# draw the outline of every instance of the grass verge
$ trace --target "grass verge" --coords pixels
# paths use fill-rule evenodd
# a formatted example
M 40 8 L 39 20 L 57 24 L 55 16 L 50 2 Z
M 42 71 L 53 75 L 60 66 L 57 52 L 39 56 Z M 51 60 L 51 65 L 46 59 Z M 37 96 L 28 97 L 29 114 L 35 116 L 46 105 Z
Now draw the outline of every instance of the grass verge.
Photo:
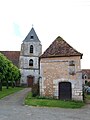
M 13 93 L 18 92 L 18 91 L 24 89 L 20 87 L 14 87 L 16 88 L 9 87 L 9 89 L 6 89 L 4 86 L 1 92 L 0 90 L 0 99 Z
M 86 92 L 84 96 L 85 98 L 84 102 L 85 100 L 85 103 L 90 104 L 90 95 L 87 95 Z
M 32 95 L 33 94 L 29 93 L 25 100 L 25 104 L 27 105 L 34 106 L 41 106 L 45 107 L 43 106 L 48 107 L 53 107 L 66 108 L 74 108 L 72 109 L 78 108 L 82 108 L 80 107 L 84 106 L 84 103 L 80 101 L 65 101 L 61 100 L 49 99 L 45 99 L 32 97 Z
M 85 95 L 86 100 L 90 100 L 90 95 Z

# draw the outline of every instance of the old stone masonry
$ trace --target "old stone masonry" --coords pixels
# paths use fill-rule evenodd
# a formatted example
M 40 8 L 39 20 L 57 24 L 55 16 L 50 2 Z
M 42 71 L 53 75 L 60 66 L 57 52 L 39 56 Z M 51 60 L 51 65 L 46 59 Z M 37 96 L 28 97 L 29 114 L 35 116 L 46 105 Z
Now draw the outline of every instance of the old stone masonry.
M 59 36 L 58 36 L 46 50 L 42 55 L 42 46 L 40 41 L 33 27 L 32 27 L 30 31 L 23 41 L 21 45 L 21 51 L 2 51 L 2 53 L 6 56 L 19 68 L 21 72 L 21 76 L 20 85 L 26 86 L 28 87 L 32 87 L 34 83 L 35 83 L 39 82 L 40 94 L 42 96 L 52 97 L 53 98 L 65 100 L 83 100 L 82 91 L 82 79 L 81 64 L 82 54 L 75 49 L 67 43 L 64 39 Z
M 64 40 L 59 36 L 58 36 L 46 50 L 42 55 L 42 46 L 40 41 L 34 29 L 35 28 L 32 28 L 24 40 L 21 46 L 20 59 L 20 65 L 21 75 L 21 79 L 20 83 L 29 87 L 31 87 L 35 82 L 36 84 L 38 80 L 39 81 L 40 89 L 40 95 L 42 96 L 46 96 L 55 98 L 60 99 L 64 99 L 83 100 L 82 93 L 82 82 L 81 65 L 80 60 L 81 62 L 82 55 L 81 53 L 77 51 L 72 47 Z

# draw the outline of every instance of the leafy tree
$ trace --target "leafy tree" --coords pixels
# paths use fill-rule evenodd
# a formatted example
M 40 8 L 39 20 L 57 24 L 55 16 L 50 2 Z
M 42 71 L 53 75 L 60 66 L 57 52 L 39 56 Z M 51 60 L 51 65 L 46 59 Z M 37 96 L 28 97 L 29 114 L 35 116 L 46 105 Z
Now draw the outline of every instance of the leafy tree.
M 13 88 L 15 86 L 15 82 L 20 79 L 21 76 L 20 71 L 16 66 L 9 62 L 8 64 L 8 71 L 6 75 L 6 77 L 7 79 L 5 80 L 10 81 L 12 85 Z M 8 83 L 8 82 L 7 82 Z M 8 84 L 7 85 L 8 85 Z M 8 87 L 7 87 L 8 88 Z
M 9 82 L 11 81 L 12 71 L 12 66 L 13 66 L 11 62 L 8 60 L 7 61 L 7 71 L 5 75 L 6 86 L 7 90 L 9 86 Z
M 8 83 L 9 82 L 13 83 L 12 84 L 12 87 L 14 87 L 14 82 L 20 79 L 21 75 L 19 69 L 14 65 L 13 64 L 10 60 L 7 59 L 4 55 L 0 53 L 0 90 L 2 90 L 2 82 L 5 81 L 6 83 L 7 90 L 9 86 Z
M 2 83 L 5 78 L 5 75 L 7 71 L 7 67 L 6 60 L 4 56 L 5 55 L 0 54 L 0 90 L 2 90 Z

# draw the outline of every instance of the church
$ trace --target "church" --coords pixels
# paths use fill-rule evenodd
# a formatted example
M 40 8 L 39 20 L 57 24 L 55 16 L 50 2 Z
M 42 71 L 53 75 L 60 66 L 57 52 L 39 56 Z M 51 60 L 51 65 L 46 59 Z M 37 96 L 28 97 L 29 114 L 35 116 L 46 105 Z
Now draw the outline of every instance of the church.
M 40 41 L 33 27 L 32 27 L 30 31 L 23 41 L 21 45 L 21 51 L 0 51 L 3 54 L 10 60 L 20 69 L 21 73 L 21 77 L 20 84 L 24 86 L 32 87 L 33 84 L 38 82 L 39 80 L 40 90 L 40 95 L 43 96 L 51 97 L 53 98 L 65 100 L 83 100 L 82 81 L 81 64 L 82 54 L 76 50 L 71 46 L 64 40 L 59 36 L 56 38 L 46 50 L 42 55 L 42 46 Z
M 23 43 L 21 45 L 21 49 L 19 61 L 19 66 L 21 73 L 21 81 L 20 81 L 22 85 L 28 85 L 26 86 L 30 87 L 34 84 L 32 83 L 37 83 L 38 80 L 40 76 L 40 69 L 39 71 L 40 67 L 40 60 L 39 58 L 42 53 L 42 46 L 40 41 L 33 27 L 31 30 L 23 41 Z

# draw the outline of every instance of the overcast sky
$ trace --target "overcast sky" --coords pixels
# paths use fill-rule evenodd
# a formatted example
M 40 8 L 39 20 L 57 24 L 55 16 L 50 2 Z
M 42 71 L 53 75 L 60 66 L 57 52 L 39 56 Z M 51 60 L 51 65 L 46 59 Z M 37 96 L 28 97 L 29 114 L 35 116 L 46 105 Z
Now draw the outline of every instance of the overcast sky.
M 90 0 L 0 0 L 0 51 L 2 50 L 6 51 L 8 50 L 12 50 L 17 51 L 15 50 L 20 50 L 21 44 L 25 37 L 28 33 L 32 27 L 32 24 L 42 44 L 43 51 L 55 40 L 57 36 L 60 36 L 73 47 L 80 52 L 83 53 L 83 58 L 81 62 L 81 68 L 83 68 L 90 69 L 90 21 Z

